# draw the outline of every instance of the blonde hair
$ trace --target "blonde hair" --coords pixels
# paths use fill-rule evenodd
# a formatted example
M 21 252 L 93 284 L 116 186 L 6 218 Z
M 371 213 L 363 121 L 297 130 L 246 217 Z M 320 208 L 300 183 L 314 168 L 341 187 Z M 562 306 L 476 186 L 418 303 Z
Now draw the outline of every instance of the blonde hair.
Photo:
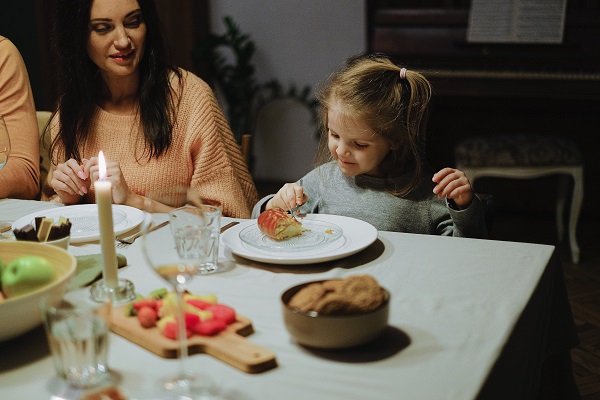
M 398 196 L 405 196 L 417 185 L 423 172 L 425 160 L 425 135 L 428 107 L 432 92 L 431 85 L 423 75 L 415 71 L 398 66 L 382 53 L 351 58 L 343 68 L 332 74 L 316 95 L 320 103 L 321 135 L 319 164 L 332 160 L 328 148 L 328 111 L 335 105 L 340 105 L 342 111 L 351 119 L 362 121 L 376 134 L 380 135 L 389 142 L 392 149 L 380 166 L 386 178 L 403 178 L 400 185 L 390 183 L 386 191 Z

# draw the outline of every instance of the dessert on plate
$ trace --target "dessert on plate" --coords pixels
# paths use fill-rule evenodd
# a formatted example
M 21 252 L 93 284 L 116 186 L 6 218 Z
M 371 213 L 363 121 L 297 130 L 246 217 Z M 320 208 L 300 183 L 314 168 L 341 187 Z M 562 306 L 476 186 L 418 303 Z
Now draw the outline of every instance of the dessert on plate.
M 258 218 L 258 226 L 261 232 L 267 236 L 275 240 L 282 240 L 301 235 L 304 231 L 301 222 L 280 208 L 272 208 L 261 213 Z

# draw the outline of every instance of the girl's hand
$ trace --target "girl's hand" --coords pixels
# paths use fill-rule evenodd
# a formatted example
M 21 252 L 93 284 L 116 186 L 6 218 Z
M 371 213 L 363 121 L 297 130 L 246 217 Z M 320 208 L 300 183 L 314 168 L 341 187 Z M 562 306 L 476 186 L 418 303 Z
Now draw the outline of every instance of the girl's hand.
M 114 204 L 127 204 L 128 200 L 132 197 L 133 193 L 128 186 L 120 168 L 119 163 L 114 161 L 106 160 L 106 179 L 110 181 L 112 186 L 112 199 Z M 90 178 L 92 183 L 100 179 L 99 172 L 98 157 L 93 157 L 88 160 L 84 166 L 84 173 Z
M 269 209 L 278 207 L 288 212 L 290 209 L 305 203 L 308 197 L 303 191 L 303 189 L 301 185 L 297 183 L 286 183 L 277 193 L 272 199 L 267 202 L 265 209 Z
M 465 174 L 461 170 L 450 168 L 445 168 L 433 175 L 432 181 L 437 183 L 433 190 L 433 193 L 437 194 L 438 198 L 442 199 L 445 197 L 454 201 L 459 208 L 463 209 L 469 206 L 474 196 L 473 190 L 469 181 Z
M 81 199 L 88 191 L 91 181 L 84 175 L 84 166 L 79 164 L 75 159 L 69 159 L 64 163 L 58 164 L 55 169 L 52 176 L 51 185 L 54 190 L 61 199 L 65 205 L 78 203 Z

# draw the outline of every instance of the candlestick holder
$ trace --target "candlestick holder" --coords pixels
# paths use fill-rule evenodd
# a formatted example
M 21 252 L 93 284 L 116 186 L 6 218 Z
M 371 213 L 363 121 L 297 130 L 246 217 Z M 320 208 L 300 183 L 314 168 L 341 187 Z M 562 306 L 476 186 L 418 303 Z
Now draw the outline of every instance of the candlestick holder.
M 133 283 L 127 279 L 119 278 L 117 281 L 117 285 L 115 288 L 106 286 L 104 279 L 100 279 L 91 286 L 90 289 L 91 298 L 97 302 L 103 302 L 110 298 L 112 301 L 113 305 L 117 305 L 127 303 L 135 300 L 136 296 L 135 289 Z

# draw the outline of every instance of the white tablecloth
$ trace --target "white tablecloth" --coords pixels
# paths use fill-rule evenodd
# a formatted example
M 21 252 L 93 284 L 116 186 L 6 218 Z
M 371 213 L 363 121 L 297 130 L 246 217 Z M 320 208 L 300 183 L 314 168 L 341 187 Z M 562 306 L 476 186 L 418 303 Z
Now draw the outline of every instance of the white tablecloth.
M 188 362 L 189 368 L 209 374 L 216 382 L 222 396 L 231 399 L 473 399 L 481 392 L 484 398 L 528 398 L 538 390 L 540 365 L 549 351 L 571 347 L 572 320 L 554 247 L 545 245 L 383 232 L 379 232 L 378 240 L 366 250 L 342 260 L 313 265 L 283 266 L 254 262 L 234 256 L 221 245 L 221 259 L 229 268 L 226 272 L 198 277 L 190 283 L 189 290 L 195 293 L 212 293 L 252 321 L 255 332 L 247 339 L 270 349 L 276 354 L 278 366 L 272 370 L 252 376 L 206 355 L 193 355 Z M 334 352 L 309 350 L 296 344 L 284 328 L 279 297 L 286 288 L 303 281 L 346 276 L 352 274 L 370 274 L 392 293 L 389 328 L 379 340 L 363 348 Z M 80 394 L 55 377 L 42 327 L 0 346 L 0 397 L 8 399 L 78 398 Z M 151 398 L 156 378 L 176 369 L 176 360 L 166 360 L 112 333 L 110 340 L 109 365 L 120 381 L 119 387 L 133 397 Z M 120 276 L 130 279 L 142 295 L 166 284 L 144 263 L 138 243 L 118 252 L 127 256 L 128 266 L 120 270 Z M 0 220 L 16 219 L 49 204 L 0 199 Z M 100 252 L 98 243 L 69 247 L 74 255 Z M 549 328 L 561 330 L 557 338 L 548 332 Z

